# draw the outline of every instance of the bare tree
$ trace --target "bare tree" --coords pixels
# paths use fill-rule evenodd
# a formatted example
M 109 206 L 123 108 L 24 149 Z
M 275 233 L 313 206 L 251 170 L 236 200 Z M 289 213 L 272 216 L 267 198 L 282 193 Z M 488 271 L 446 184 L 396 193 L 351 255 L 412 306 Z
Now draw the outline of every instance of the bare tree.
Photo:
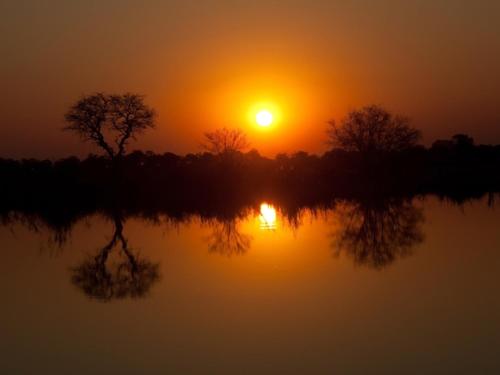
M 205 143 L 202 144 L 202 148 L 215 154 L 227 154 L 237 152 L 241 152 L 247 149 L 250 145 L 244 132 L 239 129 L 232 129 L 222 128 L 214 131 L 205 133 Z
M 146 259 L 141 258 L 129 248 L 127 239 L 123 236 L 123 217 L 115 211 L 113 218 L 115 229 L 114 234 L 109 242 L 94 257 L 90 256 L 78 266 L 72 269 L 72 283 L 84 292 L 88 297 L 105 302 L 115 299 L 134 298 L 141 298 L 146 296 L 151 288 L 159 279 L 159 264 L 153 263 Z M 110 261 L 111 253 L 117 245 L 122 249 L 117 261 Z
M 213 228 L 211 235 L 207 238 L 209 251 L 211 253 L 217 253 L 228 256 L 244 254 L 250 248 L 252 239 L 250 235 L 241 233 L 238 227 L 238 223 L 236 219 L 227 219 L 229 220 L 215 221 L 210 224 Z
M 339 222 L 337 228 L 332 234 L 332 247 L 335 251 L 334 255 L 338 256 L 343 252 L 353 259 L 355 264 L 367 266 L 377 269 L 383 268 L 398 259 L 411 255 L 414 247 L 423 241 L 422 225 L 424 221 L 423 211 L 410 201 L 396 198 L 389 199 L 361 200 L 342 204 L 337 209 Z
M 109 95 L 102 93 L 97 93 L 82 98 L 69 109 L 65 116 L 67 126 L 63 129 L 75 132 L 85 141 L 91 141 L 103 149 L 112 160 L 120 158 L 125 154 L 127 146 L 131 140 L 135 140 L 137 135 L 155 126 L 155 111 L 143 103 L 143 97 L 137 94 Z
M 327 132 L 329 144 L 334 147 L 338 147 L 348 151 L 356 151 L 365 154 L 380 152 L 386 152 L 401 151 L 416 145 L 421 136 L 420 131 L 410 126 L 409 121 L 406 117 L 395 115 L 376 105 L 372 105 L 356 110 L 352 111 L 338 124 L 333 120 L 329 122 L 329 127 Z

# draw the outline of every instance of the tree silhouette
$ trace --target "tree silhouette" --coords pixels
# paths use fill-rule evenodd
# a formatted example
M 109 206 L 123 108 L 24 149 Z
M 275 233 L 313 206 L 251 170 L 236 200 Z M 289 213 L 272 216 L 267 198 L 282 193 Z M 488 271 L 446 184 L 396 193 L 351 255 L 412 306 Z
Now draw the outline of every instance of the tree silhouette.
M 150 128 L 154 128 L 155 112 L 145 104 L 141 95 L 127 93 L 122 95 L 109 95 L 102 93 L 97 93 L 82 98 L 69 109 L 65 116 L 67 126 L 63 129 L 75 132 L 85 141 L 91 141 L 104 150 L 112 161 L 125 155 L 127 145 L 131 140 L 135 140 L 137 135 Z M 107 141 L 107 136 L 112 139 Z
M 327 132 L 329 144 L 334 147 L 338 147 L 347 151 L 354 151 L 366 154 L 381 152 L 395 152 L 402 151 L 416 145 L 417 142 L 421 136 L 420 131 L 410 126 L 407 118 L 392 114 L 379 106 L 374 105 L 351 111 L 338 125 L 335 120 L 329 121 L 329 127 Z
M 468 151 L 474 148 L 474 139 L 471 137 L 465 134 L 455 134 L 452 138 L 453 141 L 456 148 L 461 151 Z
M 140 258 L 129 249 L 127 241 L 123 235 L 123 220 L 119 214 L 115 214 L 113 218 L 115 227 L 115 231 L 110 241 L 101 249 L 97 255 L 93 257 L 89 257 L 78 266 L 72 269 L 72 283 L 91 298 L 106 302 L 115 299 L 132 298 L 136 298 L 145 296 L 153 284 L 159 280 L 159 265 Z M 121 245 L 121 253 L 118 261 L 112 262 L 109 260 L 110 254 L 117 245 Z
M 244 234 L 239 231 L 237 221 L 236 219 L 228 219 L 221 221 L 213 221 L 211 224 L 212 228 L 212 232 L 208 238 L 208 244 L 209 252 L 228 256 L 244 254 L 250 247 L 252 239 L 250 235 Z
M 423 241 L 423 235 L 421 225 L 424 219 L 421 210 L 416 208 L 410 201 L 393 198 L 360 201 L 339 206 L 339 229 L 333 233 L 333 240 L 332 245 L 337 256 L 343 251 L 354 260 L 355 265 L 364 265 L 378 269 L 385 267 L 397 259 L 410 255 L 414 246 Z
M 244 132 L 239 129 L 232 129 L 222 128 L 214 131 L 205 133 L 205 143 L 202 144 L 202 148 L 212 153 L 221 155 L 222 154 L 229 154 L 246 150 L 250 145 Z

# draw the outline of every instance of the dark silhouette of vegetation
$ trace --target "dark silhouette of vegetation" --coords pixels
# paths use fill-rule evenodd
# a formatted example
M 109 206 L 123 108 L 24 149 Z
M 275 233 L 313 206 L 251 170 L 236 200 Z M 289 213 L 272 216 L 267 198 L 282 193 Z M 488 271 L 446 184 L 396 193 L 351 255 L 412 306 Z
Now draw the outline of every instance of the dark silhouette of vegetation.
M 430 194 L 458 204 L 488 194 L 488 204 L 493 206 L 500 187 L 500 146 L 476 145 L 470 136 L 458 133 L 449 140 L 436 140 L 429 149 L 416 144 L 420 134 L 408 125 L 407 120 L 373 106 L 354 111 L 338 126 L 334 122 L 330 126 L 330 140 L 336 147 L 322 155 L 312 155 L 302 151 L 291 154 L 279 154 L 273 159 L 261 156 L 256 150 L 244 151 L 250 146 L 243 131 L 222 129 L 206 134 L 205 152 L 182 156 L 169 153 L 159 154 L 137 151 L 127 154 L 126 149 L 131 139 L 154 125 L 154 112 L 143 103 L 142 97 L 133 94 L 117 95 L 96 94 L 82 99 L 72 107 L 66 116 L 69 130 L 77 132 L 83 139 L 92 141 L 106 151 L 106 156 L 91 155 L 83 160 L 73 157 L 55 161 L 27 159 L 23 160 L 0 159 L 0 224 L 20 223 L 35 231 L 46 230 L 52 232 L 53 244 L 62 248 L 76 223 L 96 213 L 112 218 L 115 228 L 112 238 L 96 255 L 89 257 L 72 271 L 72 282 L 89 297 L 103 301 L 144 296 L 158 279 L 158 265 L 140 257 L 130 249 L 123 233 L 123 224 L 130 216 L 157 223 L 164 221 L 178 225 L 196 218 L 211 226 L 212 232 L 206 239 L 208 251 L 223 255 L 244 254 L 250 249 L 252 237 L 239 231 L 238 223 L 250 213 L 257 214 L 262 201 L 273 202 L 292 230 L 301 226 L 301 214 L 308 210 L 314 214 L 335 211 L 340 221 L 332 246 L 337 254 L 346 254 L 355 264 L 380 269 L 411 253 L 423 239 L 421 228 L 424 214 L 412 204 L 414 198 Z
M 252 237 L 247 234 L 241 233 L 238 227 L 238 218 L 232 218 L 221 221 L 213 221 L 211 224 L 212 231 L 207 240 L 209 252 L 216 253 L 227 256 L 236 255 L 241 255 L 247 252 L 251 245 Z
M 449 140 L 439 140 L 435 141 L 432 145 L 432 150 L 444 151 L 448 151 L 448 152 L 453 150 L 457 152 L 469 152 L 473 150 L 474 146 L 474 139 L 466 134 L 456 134 Z
M 136 151 L 123 156 L 120 162 L 121 176 L 118 190 L 114 181 L 113 161 L 106 157 L 92 155 L 83 160 L 73 157 L 55 161 L 27 159 L 23 160 L 0 159 L 0 206 L 19 207 L 30 205 L 39 205 L 46 201 L 65 202 L 69 208 L 73 200 L 77 199 L 88 206 L 97 206 L 116 196 L 141 202 L 178 205 L 181 201 L 186 207 L 205 205 L 205 200 L 211 200 L 214 206 L 226 200 L 258 196 L 281 196 L 299 197 L 313 201 L 318 197 L 360 195 L 369 188 L 388 194 L 453 193 L 480 191 L 500 191 L 500 146 L 474 145 L 465 146 L 453 140 L 436 143 L 429 149 L 419 146 L 397 153 L 389 153 L 371 162 L 369 171 L 364 165 L 365 161 L 359 153 L 335 149 L 319 156 L 301 152 L 290 155 L 282 154 L 273 159 L 267 158 L 252 150 L 246 153 L 236 152 L 232 157 L 238 163 L 227 163 L 227 157 L 210 153 L 189 154 L 183 157 L 172 153 L 156 154 L 149 152 Z
M 82 98 L 69 109 L 65 116 L 67 124 L 65 129 L 76 133 L 85 141 L 91 141 L 104 150 L 111 160 L 124 157 L 129 141 L 135 139 L 137 135 L 154 126 L 155 112 L 145 104 L 141 95 L 127 93 L 122 95 L 109 95 L 101 93 L 97 93 Z M 107 134 L 113 139 L 111 141 L 106 139 Z
M 416 145 L 421 136 L 420 131 L 410 126 L 408 119 L 402 116 L 392 114 L 379 106 L 372 105 L 356 110 L 351 111 L 339 124 L 334 120 L 330 121 L 328 131 L 329 142 L 333 147 L 337 147 L 348 152 L 352 151 L 371 155 L 382 152 L 401 152 L 410 149 Z
M 338 206 L 339 218 L 339 226 L 333 237 L 332 245 L 337 256 L 344 252 L 353 259 L 354 264 L 371 267 L 377 269 L 385 267 L 396 260 L 410 255 L 414 247 L 423 241 L 423 235 L 421 225 L 424 220 L 422 210 L 415 207 L 411 200 L 390 197 L 375 200 L 365 199 Z
M 247 139 L 246 135 L 241 129 L 232 129 L 222 128 L 214 131 L 205 133 L 205 141 L 202 145 L 203 149 L 216 155 L 233 154 L 238 152 L 242 152 L 249 148 L 250 144 Z
M 85 293 L 88 297 L 106 302 L 114 299 L 133 298 L 145 297 L 152 285 L 159 280 L 159 265 L 152 263 L 147 260 L 141 258 L 130 249 L 127 241 L 123 234 L 123 218 L 119 213 L 115 212 L 113 216 L 113 220 L 115 228 L 114 234 L 109 242 L 94 256 L 90 256 L 78 266 L 72 269 L 72 275 L 71 280 L 74 285 Z M 117 254 L 119 258 L 113 262 L 110 261 L 111 253 L 116 246 L 120 246 L 121 251 Z
M 465 134 L 457 134 L 452 137 L 452 138 L 456 147 L 463 150 L 471 149 L 474 145 L 474 139 L 471 137 Z
M 53 237 L 63 238 L 60 247 L 70 237 L 75 224 L 97 213 L 111 219 L 114 225 L 114 233 L 109 242 L 94 255 L 88 257 L 80 264 L 72 269 L 71 282 L 91 298 L 103 301 L 125 298 L 134 298 L 146 296 L 151 287 L 159 279 L 158 265 L 138 256 L 129 246 L 123 232 L 125 221 L 131 217 L 159 225 L 178 226 L 195 220 L 209 225 L 211 232 L 205 239 L 209 252 L 226 256 L 245 254 L 251 247 L 252 237 L 240 231 L 238 223 L 248 217 L 258 217 L 262 200 L 261 192 L 245 196 L 227 196 L 217 202 L 217 194 L 195 202 L 165 200 L 159 195 L 152 201 L 142 198 L 96 202 L 94 206 L 78 199 L 67 202 L 53 199 L 38 202 L 26 202 L 24 206 L 9 207 L 4 205 L 0 210 L 0 224 L 5 225 L 21 224 L 34 231 L 44 230 L 54 233 Z M 374 191 L 367 195 L 346 192 L 335 196 L 313 192 L 309 195 L 301 194 L 287 194 L 282 190 L 273 197 L 267 196 L 266 200 L 272 203 L 280 213 L 280 228 L 288 227 L 293 231 L 301 226 L 303 213 L 308 212 L 313 216 L 333 217 L 338 220 L 332 224 L 332 247 L 336 255 L 344 254 L 357 265 L 380 269 L 390 265 L 397 260 L 412 254 L 416 246 L 423 241 L 422 226 L 424 220 L 423 211 L 413 203 L 420 196 L 406 195 L 382 195 Z M 461 206 L 470 200 L 484 198 L 485 192 L 467 192 L 437 195 L 443 200 Z M 496 193 L 488 193 L 487 205 L 494 206 Z

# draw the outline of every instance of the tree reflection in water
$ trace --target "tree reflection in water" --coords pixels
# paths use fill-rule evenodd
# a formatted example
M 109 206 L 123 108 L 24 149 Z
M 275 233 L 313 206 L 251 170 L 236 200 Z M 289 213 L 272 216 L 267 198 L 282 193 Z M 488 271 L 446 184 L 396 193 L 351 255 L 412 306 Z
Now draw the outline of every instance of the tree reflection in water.
M 215 220 L 210 223 L 212 230 L 211 234 L 207 237 L 208 248 L 210 253 L 216 253 L 227 256 L 236 255 L 241 255 L 247 252 L 251 245 L 252 238 L 249 234 L 240 233 L 238 219 L 227 219 L 221 221 Z
M 367 266 L 379 269 L 389 265 L 397 259 L 411 255 L 414 247 L 423 241 L 422 224 L 424 220 L 422 209 L 415 207 L 411 200 L 394 198 L 375 200 L 362 200 L 355 202 L 338 204 L 339 227 L 332 235 L 333 240 L 332 247 L 337 257 L 343 252 L 354 260 L 355 265 Z
M 115 299 L 132 298 L 136 298 L 145 296 L 153 284 L 159 280 L 159 264 L 142 259 L 129 248 L 127 240 L 123 234 L 123 220 L 120 214 L 114 214 L 113 219 L 115 230 L 111 240 L 94 256 L 90 256 L 78 266 L 72 269 L 72 275 L 71 280 L 73 284 L 91 298 L 103 301 L 109 301 Z M 116 255 L 118 256 L 117 260 L 112 260 L 110 256 L 113 249 L 118 246 L 120 250 Z

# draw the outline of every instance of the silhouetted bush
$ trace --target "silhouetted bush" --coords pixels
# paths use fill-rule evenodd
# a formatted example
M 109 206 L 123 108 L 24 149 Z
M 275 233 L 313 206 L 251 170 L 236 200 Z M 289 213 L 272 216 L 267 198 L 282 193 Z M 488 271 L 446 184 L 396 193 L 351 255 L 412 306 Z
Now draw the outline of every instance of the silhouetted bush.
M 72 157 L 53 162 L 46 160 L 20 160 L 0 159 L 0 207 L 15 209 L 22 206 L 51 204 L 70 205 L 75 201 L 95 207 L 103 206 L 112 199 L 123 199 L 137 205 L 160 204 L 180 207 L 217 206 L 224 202 L 251 201 L 262 196 L 273 196 L 291 200 L 310 202 L 333 196 L 350 196 L 363 195 L 367 190 L 385 193 L 401 193 L 408 194 L 471 191 L 497 191 L 500 185 L 500 146 L 474 145 L 470 137 L 460 135 L 447 142 L 435 142 L 429 150 L 421 146 L 415 146 L 399 151 L 380 153 L 378 158 L 366 168 L 365 159 L 359 152 L 334 149 L 320 156 L 301 152 L 291 155 L 281 154 L 272 159 L 261 156 L 255 149 L 245 153 L 235 151 L 229 160 L 224 154 L 216 155 L 207 152 L 181 156 L 170 153 L 158 154 L 150 152 L 135 151 L 123 157 L 119 174 L 113 172 L 113 162 L 106 157 L 91 155 L 83 160 Z

